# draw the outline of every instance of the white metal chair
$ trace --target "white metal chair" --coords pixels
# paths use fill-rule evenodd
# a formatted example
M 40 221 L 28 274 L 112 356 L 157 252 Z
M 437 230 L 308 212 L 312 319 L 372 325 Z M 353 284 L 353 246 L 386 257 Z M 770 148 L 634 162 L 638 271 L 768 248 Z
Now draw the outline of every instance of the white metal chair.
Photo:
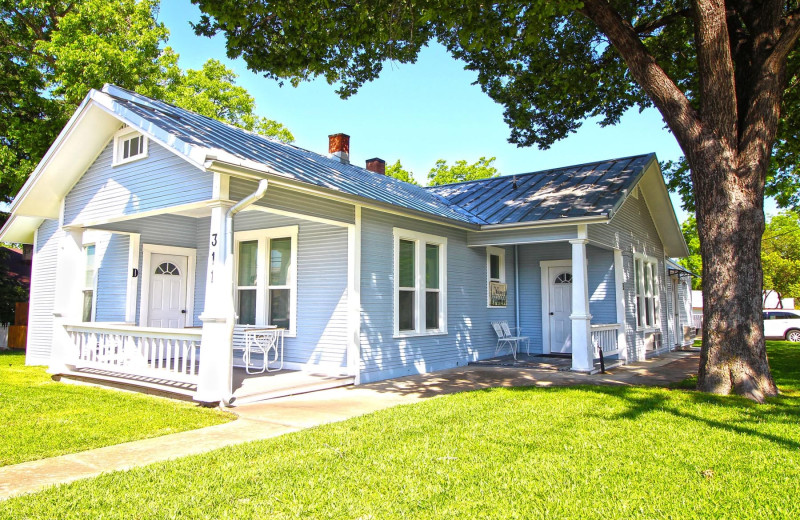
M 245 327 L 244 332 L 245 346 L 244 344 L 243 360 L 247 374 L 258 374 L 266 372 L 278 371 L 283 368 L 283 347 L 284 329 L 271 326 L 265 327 Z M 252 354 L 262 354 L 263 358 L 263 363 L 261 367 L 254 367 L 255 363 L 253 363 Z M 269 364 L 276 363 L 278 367 L 272 368 Z
M 515 360 L 517 359 L 517 353 L 519 349 L 520 343 L 526 343 L 527 351 L 529 355 L 529 338 L 524 336 L 519 336 L 512 333 L 507 321 L 497 321 L 493 322 L 490 322 L 497 336 L 497 342 L 495 354 L 499 352 L 505 347 L 509 348 Z

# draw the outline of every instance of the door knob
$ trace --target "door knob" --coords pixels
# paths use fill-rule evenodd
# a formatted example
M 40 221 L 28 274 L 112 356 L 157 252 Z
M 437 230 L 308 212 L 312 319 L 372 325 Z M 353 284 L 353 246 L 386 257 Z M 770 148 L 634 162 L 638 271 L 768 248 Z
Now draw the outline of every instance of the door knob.
M 185 310 L 181 310 L 182 315 L 183 314 L 186 314 L 187 311 L 184 309 Z
M 550 316 L 554 315 L 554 312 L 550 312 L 549 315 L 552 315 Z

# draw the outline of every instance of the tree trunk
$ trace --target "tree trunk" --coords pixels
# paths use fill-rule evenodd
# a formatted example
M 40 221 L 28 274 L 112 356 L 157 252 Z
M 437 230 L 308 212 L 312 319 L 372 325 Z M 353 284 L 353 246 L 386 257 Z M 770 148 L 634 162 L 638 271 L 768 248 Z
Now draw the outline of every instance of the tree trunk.
M 762 300 L 763 273 L 761 267 L 761 239 L 764 229 L 763 194 L 766 167 L 744 157 L 731 153 L 720 154 L 706 148 L 693 153 L 693 174 L 696 192 L 697 223 L 703 262 L 703 340 L 698 382 L 698 390 L 719 394 L 736 393 L 762 403 L 765 397 L 777 395 L 777 389 L 772 378 L 767 359 L 763 329 Z

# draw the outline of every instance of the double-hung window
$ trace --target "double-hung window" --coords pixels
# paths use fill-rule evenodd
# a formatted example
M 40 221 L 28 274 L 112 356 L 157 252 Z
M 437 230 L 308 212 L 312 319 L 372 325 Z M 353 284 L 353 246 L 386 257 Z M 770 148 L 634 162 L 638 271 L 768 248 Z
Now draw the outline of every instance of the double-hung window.
M 144 158 L 148 156 L 148 141 L 147 137 L 130 128 L 125 128 L 117 133 L 114 138 L 113 161 L 113 165 L 118 165 Z
M 636 294 L 636 306 L 637 326 L 640 328 L 656 328 L 659 323 L 660 310 L 658 264 L 656 259 L 640 255 L 634 255 L 634 271 Z
M 505 249 L 494 247 L 486 247 L 487 261 L 487 305 L 491 308 L 502 308 L 507 306 L 507 291 L 505 261 Z
M 88 322 L 94 321 L 95 313 L 95 305 L 96 283 L 97 277 L 95 253 L 96 247 L 94 244 L 84 245 L 84 258 L 83 297 L 82 322 Z
M 394 330 L 395 336 L 403 336 L 433 334 L 445 334 L 447 329 L 446 272 L 446 238 L 395 228 L 394 233 L 394 286 Z
M 296 334 L 297 266 L 297 226 L 284 227 L 236 233 L 237 271 L 236 302 L 239 325 L 272 325 L 286 329 L 288 335 Z

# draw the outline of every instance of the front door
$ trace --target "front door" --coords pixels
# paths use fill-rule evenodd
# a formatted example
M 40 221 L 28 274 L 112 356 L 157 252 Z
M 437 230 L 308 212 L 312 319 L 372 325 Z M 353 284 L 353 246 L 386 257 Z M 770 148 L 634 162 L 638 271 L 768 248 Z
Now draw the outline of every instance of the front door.
M 571 321 L 570 316 L 572 309 L 572 276 L 570 267 L 549 267 L 549 278 L 550 282 L 549 297 L 550 353 L 571 353 Z
M 147 326 L 165 328 L 184 328 L 186 320 L 187 276 L 188 256 L 151 253 L 151 266 L 149 296 L 149 304 Z

